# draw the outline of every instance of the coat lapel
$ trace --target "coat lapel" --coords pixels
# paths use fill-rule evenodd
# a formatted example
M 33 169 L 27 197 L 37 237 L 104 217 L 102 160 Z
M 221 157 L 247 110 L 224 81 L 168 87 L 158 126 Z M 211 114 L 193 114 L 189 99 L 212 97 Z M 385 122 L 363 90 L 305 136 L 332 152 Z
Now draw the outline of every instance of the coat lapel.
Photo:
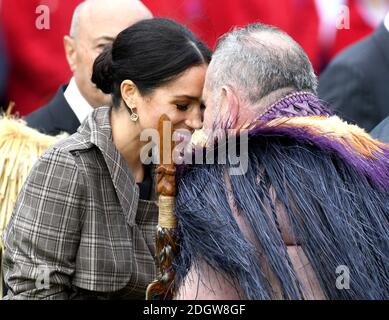
M 101 107 L 96 110 L 89 119 L 91 132 L 91 142 L 99 148 L 104 158 L 117 194 L 119 200 L 128 224 L 132 226 L 135 225 L 135 219 L 138 206 L 139 192 L 139 188 L 128 166 L 113 143 L 112 138 L 112 132 L 110 122 L 110 107 Z
M 60 87 L 55 96 L 52 100 L 48 105 L 49 111 L 54 121 L 54 128 L 60 132 L 64 131 L 71 134 L 75 133 L 80 125 L 80 123 L 78 119 L 69 105 L 65 98 L 64 93 L 67 86 Z

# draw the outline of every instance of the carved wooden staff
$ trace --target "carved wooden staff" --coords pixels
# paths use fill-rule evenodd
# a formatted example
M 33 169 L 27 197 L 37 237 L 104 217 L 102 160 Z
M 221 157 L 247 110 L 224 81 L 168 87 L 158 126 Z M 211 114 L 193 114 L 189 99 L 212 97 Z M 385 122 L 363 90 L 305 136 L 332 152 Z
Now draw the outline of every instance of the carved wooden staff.
M 174 147 L 172 139 L 173 130 L 171 121 L 168 116 L 164 114 L 159 120 L 160 151 L 159 149 L 160 164 L 156 171 L 157 177 L 157 191 L 159 195 L 159 218 L 156 237 L 156 255 L 160 273 L 158 279 L 151 283 L 147 288 L 146 295 L 146 300 L 170 300 L 174 297 L 175 287 L 174 281 L 175 273 L 172 266 L 173 259 L 179 251 L 177 223 L 174 211 L 174 201 L 176 194 L 176 180 L 175 182 L 176 169 L 173 160 L 172 152 Z

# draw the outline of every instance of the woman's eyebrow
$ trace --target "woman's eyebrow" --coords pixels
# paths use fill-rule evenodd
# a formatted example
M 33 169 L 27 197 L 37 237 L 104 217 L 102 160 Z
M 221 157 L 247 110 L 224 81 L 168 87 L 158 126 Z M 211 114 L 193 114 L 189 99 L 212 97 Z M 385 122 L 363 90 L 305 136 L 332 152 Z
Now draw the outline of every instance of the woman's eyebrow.
M 179 99 L 182 98 L 192 100 L 201 101 L 201 98 L 200 97 L 196 97 L 188 95 L 178 95 L 173 98 Z
M 205 100 L 201 97 L 196 97 L 188 95 L 178 95 L 173 98 L 178 99 L 186 99 L 196 101 L 205 106 Z

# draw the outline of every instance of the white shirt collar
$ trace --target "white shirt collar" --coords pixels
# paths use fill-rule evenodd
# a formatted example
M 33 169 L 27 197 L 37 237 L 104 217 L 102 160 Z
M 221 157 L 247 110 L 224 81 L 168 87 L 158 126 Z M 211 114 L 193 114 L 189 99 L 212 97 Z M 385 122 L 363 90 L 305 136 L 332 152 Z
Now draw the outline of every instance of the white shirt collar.
M 87 101 L 82 95 L 78 88 L 76 83 L 74 77 L 72 77 L 64 93 L 64 96 L 70 107 L 73 111 L 80 122 L 81 123 L 85 120 L 89 113 L 93 111 L 93 109 Z
M 386 17 L 385 15 L 384 24 L 389 33 L 389 13 L 387 13 Z

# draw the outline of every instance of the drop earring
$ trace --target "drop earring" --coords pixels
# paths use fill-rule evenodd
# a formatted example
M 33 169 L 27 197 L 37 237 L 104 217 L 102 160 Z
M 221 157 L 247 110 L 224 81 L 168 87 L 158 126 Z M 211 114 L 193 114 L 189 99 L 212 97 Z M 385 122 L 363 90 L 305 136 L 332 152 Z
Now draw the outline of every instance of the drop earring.
M 130 115 L 130 120 L 134 122 L 137 122 L 138 118 L 139 120 L 139 116 L 134 110 L 137 108 L 133 105 L 135 104 L 130 104 L 132 105 L 127 108 L 127 109 Z
M 131 109 L 130 114 L 130 118 L 133 122 L 137 122 L 138 118 L 139 120 L 139 115 L 132 110 L 134 109 Z

